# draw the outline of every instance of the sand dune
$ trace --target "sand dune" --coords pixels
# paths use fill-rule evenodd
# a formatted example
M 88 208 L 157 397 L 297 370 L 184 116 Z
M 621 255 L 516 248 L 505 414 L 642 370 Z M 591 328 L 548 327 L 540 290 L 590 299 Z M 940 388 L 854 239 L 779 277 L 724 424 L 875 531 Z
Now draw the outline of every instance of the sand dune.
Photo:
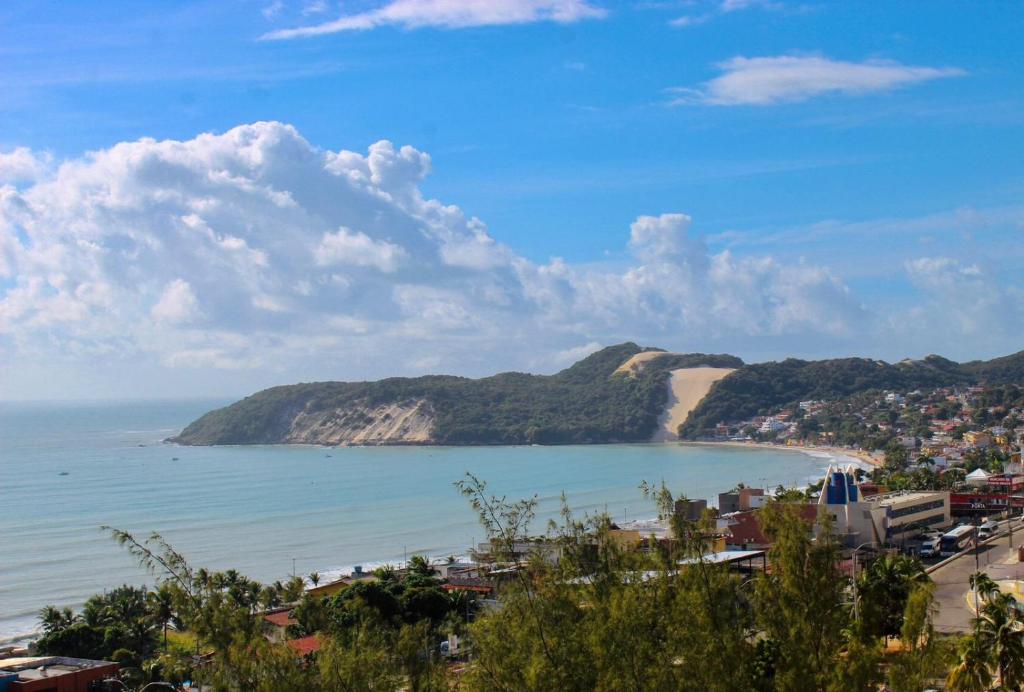
M 685 421 L 689 414 L 706 395 L 714 383 L 735 370 L 730 368 L 696 367 L 672 370 L 668 384 L 669 390 L 668 405 L 659 420 L 659 427 L 652 439 L 654 441 L 673 441 L 678 439 L 677 428 Z
M 627 360 L 615 370 L 613 374 L 623 373 L 627 373 L 634 376 L 643 370 L 647 362 L 653 359 L 671 355 L 680 355 L 664 351 L 645 351 L 636 354 Z

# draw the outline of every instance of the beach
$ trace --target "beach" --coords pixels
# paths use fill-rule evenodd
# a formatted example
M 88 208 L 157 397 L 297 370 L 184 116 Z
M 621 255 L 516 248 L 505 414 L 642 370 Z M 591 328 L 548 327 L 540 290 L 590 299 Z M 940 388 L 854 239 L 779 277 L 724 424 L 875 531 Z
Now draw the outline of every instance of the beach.
M 0 445 L 4 449 L 5 501 L 0 508 L 0 544 L 6 559 L 0 579 L 0 640 L 22 637 L 36 629 L 38 610 L 46 605 L 79 607 L 89 595 L 123 583 L 154 583 L 99 526 L 111 525 L 145 535 L 158 530 L 194 564 L 214 569 L 234 568 L 262 582 L 285 578 L 290 572 L 335 574 L 357 565 L 396 564 L 414 553 L 437 557 L 462 554 L 485 535 L 473 511 L 452 485 L 469 471 L 488 482 L 490 490 L 513 499 L 538 497 L 534 532 L 543 533 L 548 519 L 557 520 L 563 491 L 577 516 L 606 512 L 621 521 L 655 516 L 656 508 L 638 489 L 639 482 L 665 483 L 673 492 L 711 500 L 737 484 L 802 486 L 820 477 L 830 461 L 776 447 L 694 446 L 675 444 L 473 447 L 363 447 L 331 448 L 302 445 L 234 447 L 182 447 L 160 443 L 218 401 L 150 403 L 0 406 Z
M 802 452 L 814 456 L 825 457 L 833 459 L 838 463 L 843 463 L 844 459 L 862 464 L 867 467 L 874 468 L 882 466 L 883 460 L 877 456 L 864 450 L 843 447 L 831 446 L 799 445 L 793 446 L 751 441 L 685 441 L 680 443 L 684 445 L 762 449 L 761 450 L 769 449 L 794 452 Z

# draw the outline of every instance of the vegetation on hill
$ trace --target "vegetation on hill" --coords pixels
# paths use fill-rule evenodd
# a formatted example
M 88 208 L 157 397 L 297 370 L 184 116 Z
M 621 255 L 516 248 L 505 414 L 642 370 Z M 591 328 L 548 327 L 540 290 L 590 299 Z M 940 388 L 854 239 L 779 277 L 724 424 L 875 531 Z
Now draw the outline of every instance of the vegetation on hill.
M 283 442 L 295 417 L 302 412 L 336 411 L 340 422 L 347 416 L 363 416 L 366 408 L 425 399 L 430 403 L 435 419 L 431 440 L 437 444 L 552 444 L 645 441 L 651 438 L 668 397 L 666 383 L 670 369 L 698 366 L 741 367 L 743 362 L 731 355 L 670 354 L 650 361 L 638 375 L 612 374 L 627 359 L 645 349 L 631 342 L 602 349 L 550 377 L 511 372 L 478 379 L 447 376 L 391 378 L 373 382 L 332 382 L 300 384 L 267 389 L 227 407 L 206 414 L 186 428 L 174 441 L 186 444 L 262 444 Z
M 767 415 L 784 407 L 793 406 L 804 400 L 836 400 L 867 392 L 912 390 L 971 384 L 1005 384 L 1024 382 L 1024 351 L 1013 355 L 988 361 L 977 361 L 961 364 L 933 355 L 917 361 L 906 360 L 895 364 L 863 358 L 852 358 L 811 361 L 794 359 L 748 365 L 739 369 L 716 383 L 680 428 L 680 437 L 693 439 L 710 433 L 718 422 L 744 420 L 760 415 Z
M 649 441 L 668 400 L 667 379 L 672 369 L 702 366 L 737 368 L 734 372 L 716 383 L 680 428 L 680 437 L 692 439 L 708 435 L 719 422 L 744 420 L 810 399 L 832 401 L 865 393 L 886 390 L 902 391 L 981 383 L 995 385 L 1024 382 L 1024 352 L 997 359 L 960 364 L 936 355 L 892 364 L 877 360 L 854 358 L 810 361 L 796 359 L 747 365 L 733 355 L 669 354 L 650 360 L 632 374 L 615 371 L 633 355 L 650 350 L 629 342 L 598 351 L 561 372 L 547 376 L 508 372 L 478 379 L 450 376 L 390 378 L 372 382 L 323 382 L 274 387 L 207 414 L 190 424 L 174 441 L 186 444 L 271 444 L 286 441 L 297 415 L 325 413 L 340 426 L 365 425 L 372 421 L 367 412 L 382 406 L 427 401 L 434 420 L 429 442 L 436 444 L 569 444 Z

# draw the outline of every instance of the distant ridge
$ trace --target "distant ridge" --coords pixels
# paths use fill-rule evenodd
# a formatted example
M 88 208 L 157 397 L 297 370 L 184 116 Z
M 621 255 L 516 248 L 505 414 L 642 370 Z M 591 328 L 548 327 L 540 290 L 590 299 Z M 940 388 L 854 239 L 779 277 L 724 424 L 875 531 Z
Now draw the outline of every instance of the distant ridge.
M 326 382 L 289 385 L 264 390 L 231 405 L 203 415 L 170 441 L 193 445 L 304 443 L 323 444 L 436 444 L 459 445 L 518 444 L 569 444 L 649 441 L 668 400 L 667 380 L 672 369 L 703 366 L 737 368 L 744 363 L 731 355 L 664 354 L 634 373 L 616 373 L 617 368 L 637 354 L 652 350 L 628 342 L 600 350 L 557 374 L 546 376 L 510 372 L 479 379 L 448 376 L 386 379 L 374 382 Z
M 989 384 L 1024 384 L 1024 351 L 988 361 L 973 361 L 961 364 L 937 355 L 930 355 L 920 360 L 907 359 L 894 364 L 863 358 L 850 358 L 810 361 L 796 359 L 747 365 L 718 382 L 692 412 L 680 429 L 680 436 L 691 439 L 708 435 L 718 422 L 748 419 L 759 414 L 810 399 L 828 400 L 873 390 L 907 391 L 958 385 Z
M 935 355 L 893 364 L 861 357 L 813 361 L 795 359 L 747 365 L 735 356 L 720 354 L 675 354 L 629 342 L 602 349 L 560 372 L 547 376 L 509 372 L 479 379 L 440 375 L 411 378 L 390 378 L 372 382 L 327 382 L 298 384 L 269 388 L 197 419 L 170 441 L 188 445 L 263 444 L 443 444 L 447 445 L 570 444 L 650 441 L 656 433 L 669 440 L 673 436 L 658 432 L 669 411 L 671 372 L 700 367 L 735 369 L 713 382 L 706 378 L 693 409 L 678 428 L 679 438 L 694 439 L 708 435 L 718 422 L 740 420 L 807 399 L 831 399 L 871 390 L 903 390 L 984 383 L 1001 384 L 1024 382 L 1024 352 L 990 360 L 959 363 Z

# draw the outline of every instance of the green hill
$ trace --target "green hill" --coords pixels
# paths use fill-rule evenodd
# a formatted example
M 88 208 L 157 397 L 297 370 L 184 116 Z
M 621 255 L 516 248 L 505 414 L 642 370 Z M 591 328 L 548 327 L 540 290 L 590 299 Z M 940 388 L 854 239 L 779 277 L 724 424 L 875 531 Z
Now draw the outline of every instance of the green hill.
M 373 382 L 329 382 L 300 384 L 270 388 L 197 419 L 171 441 L 194 445 L 245 444 L 336 440 L 346 432 L 388 423 L 383 417 L 395 415 L 389 404 L 406 411 L 418 406 L 430 414 L 430 435 L 424 442 L 434 444 L 558 444 L 645 441 L 651 438 L 668 397 L 666 384 L 670 370 L 685 366 L 741 367 L 743 361 L 731 355 L 671 354 L 653 360 L 636 376 L 612 373 L 627 359 L 645 349 L 631 342 L 600 350 L 561 372 L 548 376 L 510 372 L 479 379 L 445 376 L 391 378 Z M 316 420 L 314 433 L 297 433 L 297 421 Z M 401 436 L 375 440 L 384 443 L 402 443 Z
M 1024 379 L 1024 352 L 992 360 L 958 363 L 935 355 L 893 364 L 861 357 L 814 361 L 796 359 L 747 365 L 733 355 L 667 354 L 649 361 L 633 375 L 615 371 L 638 352 L 659 351 L 629 342 L 600 350 L 559 373 L 546 376 L 509 372 L 478 379 L 448 376 L 385 379 L 372 382 L 319 382 L 270 388 L 200 417 L 171 441 L 192 445 L 271 444 L 284 442 L 398 444 L 558 444 L 649 441 L 667 404 L 669 371 L 678 368 L 704 366 L 738 368 L 715 384 L 679 429 L 681 439 L 695 439 L 708 435 L 717 423 L 741 421 L 810 399 L 832 400 L 874 390 L 907 391 L 957 385 L 1023 383 Z
M 918 360 L 907 360 L 894 364 L 862 358 L 852 358 L 812 361 L 792 359 L 748 365 L 717 382 L 680 428 L 680 437 L 692 439 L 707 435 L 720 421 L 738 421 L 769 413 L 805 400 L 832 400 L 871 390 L 907 391 L 948 386 L 978 384 L 1004 384 L 1024 382 L 1024 351 L 1013 355 L 986 361 L 974 361 L 962 364 L 934 355 Z

